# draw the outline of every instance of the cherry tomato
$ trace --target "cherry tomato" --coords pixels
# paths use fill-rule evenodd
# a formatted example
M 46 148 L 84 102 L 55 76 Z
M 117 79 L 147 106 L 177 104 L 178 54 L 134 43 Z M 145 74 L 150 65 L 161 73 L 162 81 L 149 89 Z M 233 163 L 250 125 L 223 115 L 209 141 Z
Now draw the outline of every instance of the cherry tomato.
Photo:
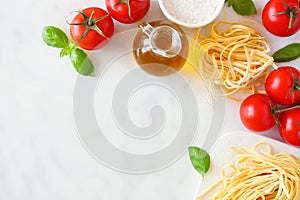
M 128 24 L 136 22 L 143 18 L 147 13 L 149 9 L 150 5 L 150 0 L 106 0 L 106 6 L 108 11 L 113 18 L 122 23 L 124 23 Z
M 265 87 L 266 91 L 269 96 L 274 102 L 279 104 L 288 106 L 293 105 L 300 101 L 300 74 L 298 70 L 296 68 L 288 66 L 284 66 L 286 67 L 281 67 L 276 70 L 272 71 L 268 76 L 265 83 Z
M 280 134 L 283 139 L 283 140 L 292 145 L 296 146 L 300 146 L 300 108 L 298 107 L 284 112 L 280 114 L 279 119 L 280 123 L 278 127 L 279 131 Z
M 275 124 L 275 119 L 273 113 L 274 106 L 275 106 L 273 102 L 267 95 L 263 94 L 255 94 L 248 96 L 242 103 L 240 107 L 240 118 L 245 127 L 251 131 L 260 132 L 266 131 L 272 128 Z
M 297 20 L 300 18 L 299 5 L 299 1 L 297 0 L 270 0 L 265 6 L 262 13 L 262 21 L 265 28 L 271 33 L 275 35 L 284 37 L 293 35 L 294 34 L 300 29 L 300 20 Z
M 114 25 L 112 19 L 106 11 L 100 8 L 94 7 L 90 7 L 81 11 L 75 16 L 70 24 L 70 33 L 73 40 L 82 48 L 87 50 L 91 50 L 98 49 L 104 46 L 106 43 L 112 36 L 114 32 Z

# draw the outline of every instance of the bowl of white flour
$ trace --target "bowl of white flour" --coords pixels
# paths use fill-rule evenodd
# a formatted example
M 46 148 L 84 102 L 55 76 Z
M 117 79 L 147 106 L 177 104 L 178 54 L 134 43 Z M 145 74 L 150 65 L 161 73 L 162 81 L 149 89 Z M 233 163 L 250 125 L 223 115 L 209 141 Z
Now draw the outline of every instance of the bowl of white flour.
M 160 8 L 166 17 L 171 21 L 183 26 L 190 28 L 195 28 L 207 25 L 215 19 L 220 13 L 222 9 L 224 4 L 224 0 L 158 0 Z

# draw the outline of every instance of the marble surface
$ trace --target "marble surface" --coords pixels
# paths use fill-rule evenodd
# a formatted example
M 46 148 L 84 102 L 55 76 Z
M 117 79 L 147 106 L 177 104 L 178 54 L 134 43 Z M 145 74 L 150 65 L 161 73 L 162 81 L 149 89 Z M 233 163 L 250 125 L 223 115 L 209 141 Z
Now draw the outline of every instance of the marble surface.
M 200 177 L 191 167 L 187 153 L 169 167 L 151 174 L 135 175 L 118 172 L 102 165 L 93 158 L 82 145 L 77 133 L 73 113 L 73 93 L 77 75 L 73 69 L 68 58 L 59 58 L 59 51 L 46 46 L 41 39 L 41 33 L 43 26 L 48 25 L 58 26 L 68 33 L 68 26 L 65 20 L 70 20 L 72 15 L 71 11 L 90 6 L 97 6 L 104 7 L 104 1 L 87 0 L 59 1 L 34 0 L 20 1 L 5 1 L 4 8 L 0 14 L 0 23 L 2 28 L 0 40 L 0 89 L 1 93 L 0 104 L 0 199 L 13 200 L 51 200 L 79 200 L 83 199 L 94 200 L 153 200 L 187 200 L 193 198 Z M 245 130 L 238 119 L 238 103 L 225 101 L 225 119 L 223 123 L 222 133 L 237 130 Z M 164 19 L 159 9 L 156 1 L 152 1 L 151 9 L 145 20 Z M 137 26 L 116 24 L 116 34 L 126 29 Z M 299 39 L 299 35 L 283 40 L 282 44 L 291 40 Z M 274 130 L 265 134 L 278 138 Z

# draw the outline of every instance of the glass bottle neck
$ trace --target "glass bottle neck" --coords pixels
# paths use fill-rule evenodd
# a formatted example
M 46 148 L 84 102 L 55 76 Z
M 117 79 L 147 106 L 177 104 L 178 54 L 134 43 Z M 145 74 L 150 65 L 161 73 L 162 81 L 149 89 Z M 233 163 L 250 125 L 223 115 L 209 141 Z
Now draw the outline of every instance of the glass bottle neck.
M 149 44 L 152 51 L 153 52 L 159 55 L 167 58 L 171 58 L 179 54 L 182 48 L 182 44 L 180 34 L 174 28 L 167 26 L 159 26 L 154 28 L 151 25 L 144 22 L 139 25 L 143 32 L 149 39 Z

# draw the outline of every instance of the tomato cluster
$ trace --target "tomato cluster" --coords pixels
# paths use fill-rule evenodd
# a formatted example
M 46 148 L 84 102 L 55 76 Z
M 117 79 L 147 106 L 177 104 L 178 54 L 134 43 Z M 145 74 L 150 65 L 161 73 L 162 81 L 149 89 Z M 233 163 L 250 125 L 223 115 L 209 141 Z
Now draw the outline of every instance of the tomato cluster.
M 95 7 L 90 7 L 77 12 L 79 13 L 75 16 L 70 24 L 70 33 L 72 38 L 76 43 L 80 47 L 87 50 L 91 50 L 98 49 L 104 46 L 109 39 L 113 36 L 114 30 L 114 24 L 112 18 L 122 23 L 126 23 L 127 24 L 136 22 L 143 18 L 147 13 L 149 9 L 150 5 L 150 0 L 106 0 L 106 5 L 108 12 L 101 8 Z
M 265 6 L 262 13 L 262 21 L 265 28 L 271 33 L 277 36 L 286 37 L 286 36 L 290 36 L 296 33 L 300 28 L 300 19 L 299 21 L 300 14 L 299 5 L 300 5 L 298 0 L 270 0 Z
M 250 130 L 257 132 L 269 131 L 276 123 L 280 134 L 283 139 L 284 140 L 291 145 L 300 146 L 300 72 L 296 68 L 289 66 L 285 66 L 273 71 L 269 74 L 265 83 L 266 94 L 254 94 L 247 97 L 242 103 L 240 107 L 240 117 L 243 124 Z

